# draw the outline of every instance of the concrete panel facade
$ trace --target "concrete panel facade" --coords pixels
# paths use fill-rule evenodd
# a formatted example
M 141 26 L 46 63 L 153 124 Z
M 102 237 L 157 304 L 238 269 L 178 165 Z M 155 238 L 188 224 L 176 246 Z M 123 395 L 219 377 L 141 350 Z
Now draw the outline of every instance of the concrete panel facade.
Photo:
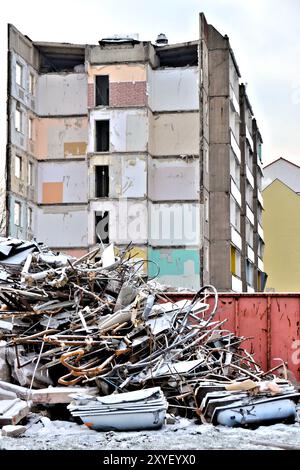
M 28 111 L 26 107 L 22 104 L 11 98 L 10 103 L 10 141 L 12 144 L 25 151 L 27 151 L 28 143 Z M 16 110 L 20 111 L 20 130 L 16 130 Z
M 161 284 L 171 285 L 175 287 L 184 287 L 196 290 L 200 288 L 200 263 L 199 250 L 192 249 L 152 248 L 148 248 L 148 259 L 155 263 L 149 263 L 149 276 L 152 277 L 156 276 L 157 272 L 157 265 L 160 269 L 159 274 L 156 278 Z
M 59 74 L 49 73 L 47 74 L 40 75 L 38 83 L 38 114 L 42 116 L 53 116 L 76 115 L 87 114 L 87 77 L 85 73 L 61 73 Z
M 188 161 L 179 158 L 165 159 L 160 159 L 156 158 L 149 161 L 148 188 L 148 197 L 154 201 L 199 200 L 199 159 L 188 160 Z
M 67 117 L 63 118 L 37 118 L 35 121 L 36 139 L 35 146 L 35 155 L 37 159 L 53 159 L 76 158 L 85 157 L 86 153 L 88 136 L 87 121 L 87 117 Z
M 198 67 L 174 68 L 169 68 L 153 70 L 148 66 L 148 82 L 149 106 L 152 111 L 168 111 L 191 110 L 195 110 L 199 109 L 198 72 Z
M 36 184 L 37 180 L 37 163 L 35 159 L 31 157 L 29 157 L 27 153 L 13 146 L 10 150 L 10 164 L 11 178 L 10 182 L 11 186 L 11 191 L 18 194 L 23 197 L 28 199 L 33 202 L 36 202 L 37 198 Z M 15 165 L 16 167 L 16 157 L 20 157 L 22 161 L 21 166 L 21 174 L 20 178 L 16 176 Z M 32 181 L 30 185 L 29 178 L 29 161 L 32 166 Z
M 195 155 L 199 155 L 199 117 L 198 113 L 190 113 L 169 113 L 154 115 L 150 112 L 149 119 L 150 128 L 149 139 L 149 153 L 154 156 Z
M 33 111 L 36 111 L 36 94 L 38 79 L 38 74 L 36 70 L 29 64 L 18 54 L 12 53 L 11 56 L 10 81 L 10 86 L 11 96 L 17 100 L 25 106 Z M 22 68 L 21 80 L 21 84 L 18 84 L 16 80 L 16 67 L 18 63 Z M 30 86 L 30 73 L 33 77 L 34 81 L 34 85 L 33 94 L 31 93 Z
M 27 201 L 22 198 L 15 195 L 10 195 L 8 203 L 9 212 L 8 216 L 9 218 L 8 222 L 9 226 L 9 230 L 10 236 L 23 239 L 31 239 L 32 237 L 36 232 L 36 206 L 30 202 Z M 14 214 L 15 204 L 16 202 L 20 204 L 20 225 L 15 225 Z M 32 221 L 32 226 L 30 230 L 28 227 L 28 208 L 31 208 L 33 212 Z

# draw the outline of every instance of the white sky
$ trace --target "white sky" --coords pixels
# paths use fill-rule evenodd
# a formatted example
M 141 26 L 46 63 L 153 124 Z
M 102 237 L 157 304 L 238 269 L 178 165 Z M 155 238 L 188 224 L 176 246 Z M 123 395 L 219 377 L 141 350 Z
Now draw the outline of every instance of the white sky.
M 247 91 L 264 140 L 263 158 L 265 164 L 281 156 L 300 164 L 298 148 L 300 117 L 300 31 L 299 27 L 300 9 L 300 0 L 294 0 L 135 0 L 9 0 L 1 3 L 0 32 L 0 153 L 0 163 L 5 161 L 6 74 L 7 23 L 13 23 L 22 33 L 28 35 L 33 41 L 55 41 L 96 44 L 99 39 L 108 35 L 124 33 L 139 33 L 139 39 L 154 41 L 159 33 L 165 33 L 171 43 L 198 39 L 198 13 L 204 11 L 207 21 L 222 33 L 228 35 L 242 75 L 242 80 L 248 84 Z

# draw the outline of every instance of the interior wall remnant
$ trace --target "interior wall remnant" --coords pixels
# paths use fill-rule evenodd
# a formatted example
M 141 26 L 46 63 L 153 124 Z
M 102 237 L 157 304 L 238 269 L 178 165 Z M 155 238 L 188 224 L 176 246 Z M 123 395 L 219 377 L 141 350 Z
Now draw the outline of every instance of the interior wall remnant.
M 161 113 L 158 115 L 149 114 L 149 151 L 152 156 L 199 155 L 199 114 L 195 112 L 173 113 Z
M 85 73 L 79 73 L 57 74 L 52 73 L 40 75 L 38 82 L 37 100 L 38 108 L 38 114 L 41 116 L 53 116 L 76 115 L 82 115 L 87 114 L 87 77 Z
M 149 159 L 148 186 L 148 194 L 150 199 L 156 201 L 176 201 L 199 200 L 199 158 L 187 159 L 171 158 L 173 159 L 154 158 L 156 159 Z
M 198 67 L 172 68 L 152 69 L 149 65 L 148 68 L 149 106 L 153 112 L 172 111 L 184 111 L 199 110 L 198 70 Z
M 183 203 L 149 203 L 149 209 L 150 213 L 149 222 L 149 243 L 153 246 L 199 246 L 200 242 L 200 207 L 199 203 Z
M 148 247 L 148 259 L 154 263 L 149 263 L 149 276 L 151 277 L 156 275 L 159 267 L 158 281 L 163 284 L 171 285 L 175 287 L 184 287 L 196 290 L 200 288 L 200 253 L 199 249 L 194 249 L 182 248 L 178 249 L 172 248 L 158 248 Z
M 87 237 L 88 239 L 87 227 L 88 213 L 86 207 L 82 205 L 78 206 L 74 205 L 70 206 L 56 206 L 41 207 L 37 207 L 37 223 L 36 238 L 39 240 L 43 240 L 44 243 L 54 248 L 83 248 L 87 246 Z
M 60 118 L 36 118 L 35 123 L 36 133 L 35 152 L 35 156 L 38 160 L 43 159 L 53 159 L 53 160 L 69 158 L 83 158 L 86 156 L 88 136 L 88 122 L 86 116 L 70 117 L 66 117 Z

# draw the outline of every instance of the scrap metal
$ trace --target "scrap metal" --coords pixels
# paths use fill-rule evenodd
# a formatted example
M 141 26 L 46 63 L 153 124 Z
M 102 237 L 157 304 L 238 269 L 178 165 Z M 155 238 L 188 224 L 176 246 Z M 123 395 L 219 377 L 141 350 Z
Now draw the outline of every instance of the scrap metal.
M 11 371 L 11 381 L 29 389 L 44 389 L 48 386 L 57 387 L 97 387 L 99 396 L 124 393 L 159 387 L 167 399 L 170 411 L 190 417 L 195 416 L 201 421 L 232 426 L 295 420 L 299 392 L 288 380 L 276 377 L 275 370 L 264 372 L 249 353 L 242 348 L 243 337 L 238 337 L 226 329 L 226 319 L 215 321 L 218 304 L 218 294 L 214 286 L 204 286 L 189 300 L 174 301 L 169 293 L 153 280 L 149 280 L 142 269 L 147 260 L 136 261 L 131 255 L 133 248 L 129 246 L 116 254 L 112 244 L 105 248 L 101 246 L 77 259 L 67 255 L 55 253 L 44 245 L 12 239 L 1 239 L 0 247 L 0 339 L 5 341 L 6 359 Z M 208 303 L 208 297 L 213 298 L 213 302 Z

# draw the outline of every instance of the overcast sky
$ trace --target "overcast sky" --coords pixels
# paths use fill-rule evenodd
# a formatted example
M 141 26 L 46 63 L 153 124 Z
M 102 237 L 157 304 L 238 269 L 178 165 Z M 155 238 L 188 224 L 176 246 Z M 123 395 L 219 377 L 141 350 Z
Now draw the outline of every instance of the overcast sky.
M 158 33 L 165 33 L 171 43 L 193 40 L 198 38 L 198 15 L 201 11 L 205 13 L 207 21 L 222 33 L 228 35 L 242 75 L 242 81 L 248 84 L 247 91 L 264 140 L 263 156 L 265 164 L 281 156 L 300 164 L 298 148 L 300 116 L 300 34 L 299 30 L 300 0 L 142 0 L 11 0 L 1 3 L 0 24 L 0 103 L 0 134 L 1 162 L 5 160 L 5 120 L 7 23 L 13 23 L 22 33 L 28 35 L 33 41 L 55 41 L 96 44 L 99 39 L 108 35 L 124 33 L 139 33 L 139 39 L 155 41 Z

